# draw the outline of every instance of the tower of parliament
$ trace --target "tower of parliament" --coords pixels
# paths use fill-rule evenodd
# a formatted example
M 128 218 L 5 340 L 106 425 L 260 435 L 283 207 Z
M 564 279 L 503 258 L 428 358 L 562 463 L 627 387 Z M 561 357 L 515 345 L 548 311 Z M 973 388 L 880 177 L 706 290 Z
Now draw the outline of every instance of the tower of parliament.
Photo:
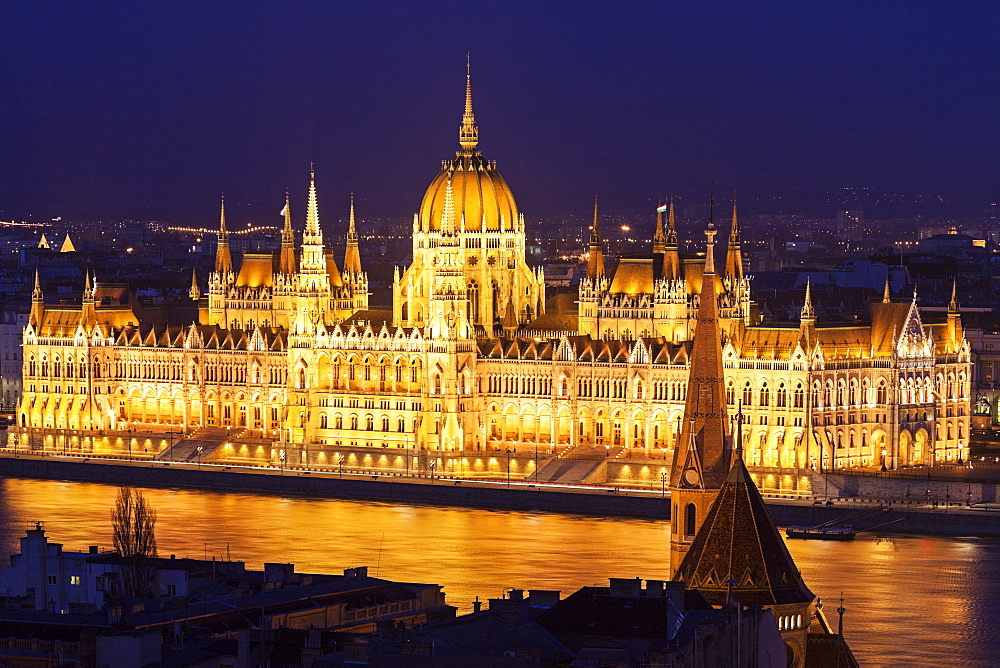
M 625 458 L 669 458 L 685 428 L 689 370 L 702 299 L 716 299 L 721 342 L 722 391 L 730 413 L 743 411 L 742 450 L 747 466 L 783 470 L 915 465 L 966 459 L 970 424 L 970 352 L 954 297 L 943 324 L 924 324 L 914 299 L 875 301 L 861 324 L 825 325 L 816 321 L 808 287 L 798 326 L 767 324 L 756 315 L 751 276 L 744 273 L 736 206 L 728 240 L 720 240 L 715 273 L 706 271 L 706 258 L 681 255 L 672 205 L 660 207 L 651 247 L 613 262 L 605 257 L 596 208 L 587 251 L 587 268 L 575 300 L 547 296 L 543 269 L 527 265 L 525 221 L 510 187 L 481 152 L 468 75 L 458 149 L 433 178 L 412 220 L 412 263 L 393 275 L 391 312 L 369 309 L 369 280 L 362 264 L 352 202 L 344 255 L 334 254 L 323 239 L 315 175 L 311 176 L 304 226 L 298 244 L 291 204 L 286 198 L 281 247 L 270 252 L 246 252 L 237 268 L 230 253 L 224 206 L 221 213 L 215 266 L 205 291 L 193 280 L 191 297 L 198 302 L 198 321 L 161 325 L 143 324 L 121 288 L 100 283 L 88 274 L 79 306 L 47 305 L 38 276 L 23 337 L 23 393 L 7 446 L 93 452 L 122 450 L 123 435 L 139 432 L 203 438 L 223 433 L 215 458 L 254 459 L 305 466 L 342 464 L 345 455 L 383 469 L 468 455 L 488 468 L 492 452 L 528 447 L 562 455 L 576 449 Z

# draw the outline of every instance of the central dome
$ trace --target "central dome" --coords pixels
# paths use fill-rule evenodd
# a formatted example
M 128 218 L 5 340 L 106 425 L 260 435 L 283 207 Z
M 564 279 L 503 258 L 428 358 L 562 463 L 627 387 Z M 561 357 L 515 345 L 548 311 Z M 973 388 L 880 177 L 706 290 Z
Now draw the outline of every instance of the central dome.
M 451 181 L 455 215 L 455 225 L 459 228 L 464 214 L 466 231 L 496 231 L 513 229 L 518 219 L 518 210 L 512 193 L 508 185 L 496 170 L 495 162 L 486 160 L 476 148 L 478 143 L 478 131 L 472 110 L 471 79 L 467 71 L 467 79 L 465 108 L 459 134 L 461 149 L 453 160 L 444 161 L 440 172 L 425 192 L 419 211 L 419 216 L 425 230 L 440 231 L 448 182 Z
M 502 220 L 504 229 L 511 230 L 518 219 L 518 210 L 512 193 L 506 182 L 496 170 L 495 163 L 485 160 L 478 151 L 467 149 L 459 152 L 455 159 L 444 163 L 443 168 L 427 189 L 420 207 L 420 220 L 426 221 L 427 229 L 435 231 L 440 230 L 442 216 L 444 212 L 445 192 L 450 179 L 452 188 L 456 227 L 460 226 L 464 213 L 466 231 L 500 231 Z

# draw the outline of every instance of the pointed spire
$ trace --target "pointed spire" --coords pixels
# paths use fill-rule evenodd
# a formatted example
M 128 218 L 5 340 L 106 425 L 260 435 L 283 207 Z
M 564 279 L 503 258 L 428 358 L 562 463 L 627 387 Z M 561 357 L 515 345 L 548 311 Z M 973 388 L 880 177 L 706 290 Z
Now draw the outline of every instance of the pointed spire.
M 224 196 L 223 196 L 220 209 L 220 225 L 217 237 L 217 247 L 215 267 L 215 271 L 223 275 L 232 273 L 233 269 L 232 261 L 228 241 L 228 232 L 226 226 Z
M 322 234 L 319 221 L 318 206 L 315 179 L 315 172 L 312 162 L 310 168 L 310 183 L 308 195 L 307 208 L 306 224 L 304 236 L 308 237 L 308 241 L 304 238 L 304 243 L 317 244 L 322 244 Z
M 710 205 L 709 218 L 705 234 L 707 238 L 706 249 L 706 259 L 704 273 L 707 275 L 715 275 L 715 266 L 714 253 L 715 237 L 717 233 L 714 222 L 714 199 L 710 199 Z
M 355 220 L 354 198 L 352 192 L 351 196 L 349 218 L 349 227 L 347 235 L 347 243 L 344 264 L 344 274 L 353 276 L 361 274 L 362 271 Z
M 735 288 L 737 283 L 742 280 L 744 276 L 741 249 L 740 233 L 738 223 L 736 196 L 734 192 L 731 230 L 730 232 L 726 258 L 726 263 L 724 275 L 730 281 L 730 285 Z
M 455 221 L 454 198 L 452 183 L 450 176 L 447 181 L 443 206 L 441 223 L 440 228 L 442 234 L 451 235 L 455 233 Z
M 593 280 L 603 277 L 605 271 L 604 267 L 603 250 L 599 229 L 598 200 L 595 194 L 594 210 L 594 214 L 589 246 L 589 255 L 587 267 L 587 277 Z
M 800 317 L 801 320 L 815 320 L 815 315 L 811 297 L 811 283 L 809 278 L 807 278 L 807 282 L 804 301 Z
M 201 294 L 197 278 L 197 272 L 195 267 L 192 267 L 191 286 L 189 291 L 189 295 L 193 301 L 199 301 Z
M 29 320 L 36 328 L 40 327 L 44 320 L 44 313 L 45 309 L 44 302 L 44 297 L 41 285 L 38 267 L 36 266 L 34 286 L 32 297 L 32 302 Z
M 677 246 L 678 242 L 676 227 L 674 201 L 673 195 L 671 195 L 668 213 L 668 225 L 666 235 L 666 241 L 667 245 Z
M 684 414 L 693 418 L 683 429 L 678 442 L 671 471 L 671 486 L 692 489 L 718 489 L 722 484 L 731 465 L 731 447 L 723 382 L 724 376 L 722 361 L 722 337 L 719 318 L 714 266 L 712 262 L 715 231 L 712 220 L 706 233 L 707 241 L 706 260 L 700 294 L 696 327 L 689 371 L 689 382 Z
M 90 272 L 89 267 L 85 274 L 85 281 L 83 293 L 83 301 L 92 301 L 94 298 L 94 291 L 91 285 Z
M 948 313 L 953 314 L 958 313 L 959 305 L 957 299 L 957 278 L 953 278 L 953 283 L 950 301 L 948 307 Z
M 663 225 L 663 215 L 667 208 L 666 205 L 661 205 L 657 207 L 657 214 L 656 225 L 653 238 L 653 254 L 661 254 L 665 252 L 666 240 Z
M 882 303 L 891 303 L 890 278 L 887 270 L 886 282 L 885 280 Z
M 478 128 L 475 123 L 472 102 L 471 75 L 471 59 L 469 54 L 467 54 L 467 68 L 466 85 L 465 106 L 462 123 L 460 127 L 459 139 L 463 150 L 471 152 L 476 149 L 478 142 Z
M 41 286 L 40 279 L 39 270 L 36 264 L 36 268 L 34 280 L 34 286 L 32 296 L 32 301 L 43 300 L 43 294 Z
M 290 199 L 287 190 L 284 209 L 282 211 L 284 218 L 284 226 L 282 232 L 280 257 L 279 268 L 279 273 L 289 276 L 297 272 L 297 267 L 295 251 L 294 236 L 290 207 Z

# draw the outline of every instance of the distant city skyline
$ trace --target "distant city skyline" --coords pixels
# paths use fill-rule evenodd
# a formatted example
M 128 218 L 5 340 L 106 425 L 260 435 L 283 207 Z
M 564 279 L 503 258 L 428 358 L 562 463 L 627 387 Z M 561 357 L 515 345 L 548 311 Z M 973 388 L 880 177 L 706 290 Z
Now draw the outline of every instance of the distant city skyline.
M 928 198 L 900 210 L 961 215 L 986 210 L 1000 175 L 994 156 L 1000 140 L 994 116 L 1000 97 L 996 3 L 908 4 L 905 11 L 871 5 L 734 7 L 650 5 L 621 11 L 598 5 L 459 7 L 303 3 L 294 7 L 103 7 L 8 5 L 9 32 L 1 83 L 8 96 L 0 116 L 6 131 L 0 141 L 0 218 L 130 218 L 211 222 L 220 192 L 225 192 L 233 214 L 265 223 L 281 209 L 285 189 L 291 190 L 296 224 L 301 226 L 309 161 L 316 161 L 322 217 L 345 217 L 349 192 L 355 192 L 361 218 L 411 216 L 440 163 L 457 149 L 466 53 L 471 51 L 474 101 L 484 157 L 497 161 L 529 219 L 576 212 L 584 215 L 596 190 L 610 213 L 633 214 L 674 190 L 689 198 L 707 196 L 710 178 L 724 208 L 734 188 L 749 198 L 793 193 L 788 212 L 823 215 L 821 200 L 811 210 L 795 211 L 794 192 L 805 201 L 824 190 L 852 187 Z

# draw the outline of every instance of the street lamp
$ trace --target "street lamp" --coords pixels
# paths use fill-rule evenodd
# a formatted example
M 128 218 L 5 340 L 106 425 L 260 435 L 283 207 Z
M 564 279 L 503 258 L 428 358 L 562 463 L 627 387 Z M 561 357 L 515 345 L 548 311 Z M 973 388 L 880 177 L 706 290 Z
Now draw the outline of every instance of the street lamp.
M 343 468 L 346 457 L 342 454 L 338 454 L 338 461 L 340 469 L 340 476 L 342 479 L 343 475 Z
M 510 448 L 506 448 L 507 462 L 507 486 L 510 487 L 510 457 L 512 453 L 517 451 Z
M 286 452 L 283 448 L 279 451 L 280 473 L 283 476 L 283 470 L 286 458 Z
M 198 464 L 199 470 L 201 467 L 202 456 L 203 450 L 203 446 L 198 445 L 196 449 L 198 460 Z
M 430 472 L 430 476 L 433 485 L 435 479 L 434 477 L 435 471 L 437 464 L 437 460 L 432 459 L 428 464 Z
M 662 470 L 660 474 L 661 486 L 661 497 L 665 498 L 665 484 L 667 477 L 667 472 Z

